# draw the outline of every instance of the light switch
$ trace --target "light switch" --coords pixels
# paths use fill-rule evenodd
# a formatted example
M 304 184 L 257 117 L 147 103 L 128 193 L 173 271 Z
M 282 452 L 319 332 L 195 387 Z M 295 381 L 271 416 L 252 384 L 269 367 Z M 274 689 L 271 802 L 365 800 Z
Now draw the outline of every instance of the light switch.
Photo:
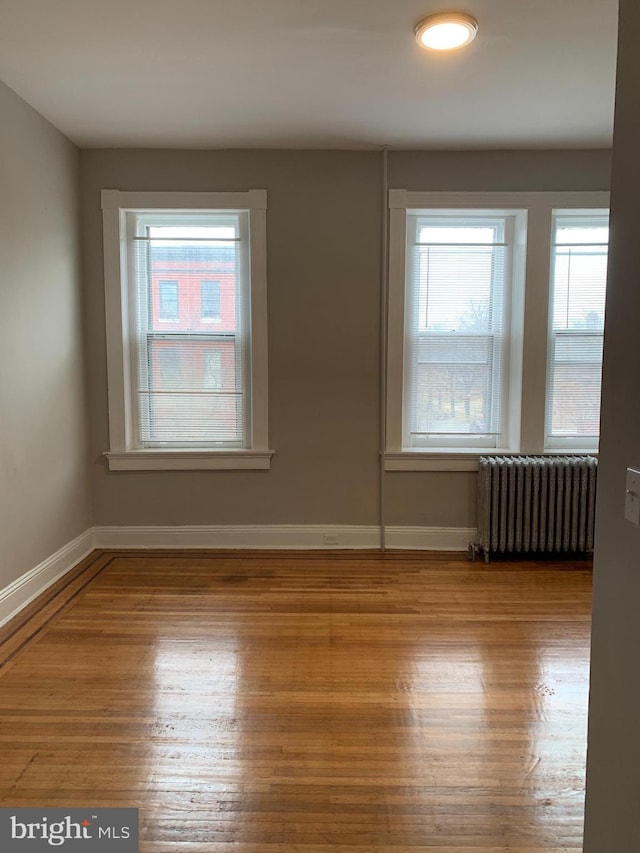
M 626 474 L 625 519 L 636 526 L 640 526 L 640 471 L 632 468 L 628 468 Z

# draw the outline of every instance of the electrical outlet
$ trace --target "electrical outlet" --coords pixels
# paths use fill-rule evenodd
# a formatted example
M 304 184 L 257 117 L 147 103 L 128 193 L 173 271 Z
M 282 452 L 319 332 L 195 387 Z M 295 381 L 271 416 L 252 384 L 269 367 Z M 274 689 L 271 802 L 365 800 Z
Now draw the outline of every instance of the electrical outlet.
M 323 541 L 325 545 L 338 545 L 339 543 L 338 534 L 324 534 Z

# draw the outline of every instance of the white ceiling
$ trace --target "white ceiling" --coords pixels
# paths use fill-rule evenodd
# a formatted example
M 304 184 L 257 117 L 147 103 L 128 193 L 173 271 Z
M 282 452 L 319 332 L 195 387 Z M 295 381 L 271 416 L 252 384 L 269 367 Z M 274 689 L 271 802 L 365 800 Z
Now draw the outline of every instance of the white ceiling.
M 81 147 L 181 147 L 366 148 L 387 145 L 398 148 L 598 147 L 611 145 L 616 51 L 617 0 L 454 0 L 453 6 L 475 14 L 479 21 L 479 36 L 468 49 L 444 56 L 420 50 L 413 37 L 413 25 L 427 14 L 452 8 L 445 0 L 153 0 L 0 0 L 0 78 Z

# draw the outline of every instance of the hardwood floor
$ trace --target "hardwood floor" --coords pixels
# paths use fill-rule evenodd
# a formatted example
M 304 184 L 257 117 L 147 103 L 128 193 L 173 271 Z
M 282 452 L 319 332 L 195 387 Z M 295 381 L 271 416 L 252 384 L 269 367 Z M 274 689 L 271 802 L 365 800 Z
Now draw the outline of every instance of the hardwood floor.
M 591 575 L 589 563 L 471 564 L 463 558 L 425 554 L 96 552 L 72 578 L 49 593 L 47 606 L 6 628 L 0 656 L 0 806 L 138 806 L 142 853 L 476 853 L 581 850 L 589 648 Z

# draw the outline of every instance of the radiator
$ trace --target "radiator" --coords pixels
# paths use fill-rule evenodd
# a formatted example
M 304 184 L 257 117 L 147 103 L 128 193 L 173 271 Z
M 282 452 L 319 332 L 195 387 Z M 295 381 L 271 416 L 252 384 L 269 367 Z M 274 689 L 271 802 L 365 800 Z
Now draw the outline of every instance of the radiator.
M 469 545 L 470 557 L 475 560 L 477 553 L 483 553 L 485 562 L 489 562 L 490 554 L 559 553 L 589 554 L 593 553 L 597 458 L 587 455 L 547 456 L 502 455 L 480 457 L 478 481 L 478 539 Z

